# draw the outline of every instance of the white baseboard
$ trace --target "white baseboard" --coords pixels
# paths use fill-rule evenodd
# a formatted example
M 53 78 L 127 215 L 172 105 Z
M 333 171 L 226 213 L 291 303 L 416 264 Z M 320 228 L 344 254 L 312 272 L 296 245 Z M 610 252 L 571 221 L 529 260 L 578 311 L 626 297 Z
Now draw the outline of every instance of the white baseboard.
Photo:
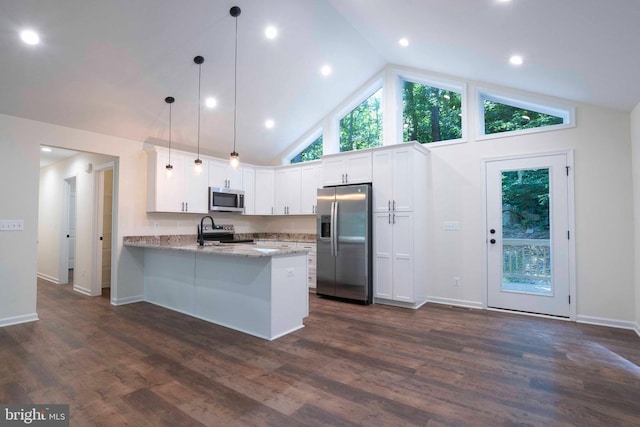
M 39 320 L 37 313 L 33 313 L 25 315 L 11 317 L 0 319 L 0 327 L 3 327 L 13 325 L 30 322 Z
M 374 298 L 373 301 L 376 304 L 388 305 L 397 307 L 414 309 L 418 309 L 428 301 L 427 300 L 415 303 L 410 303 L 379 298 Z
M 55 284 L 60 284 L 59 278 L 55 277 L 42 273 L 38 272 L 37 275 L 37 277 L 42 279 L 45 280 L 46 280 Z
M 622 329 L 626 329 L 633 330 L 640 335 L 639 327 L 638 324 L 631 321 L 625 321 L 613 319 L 596 317 L 588 316 L 578 315 L 576 319 L 577 323 L 591 324 L 593 325 L 610 327 Z
M 640 323 L 635 323 L 635 327 L 634 329 L 637 335 L 640 337 Z
M 476 309 L 484 309 L 483 303 L 481 302 L 462 300 L 445 298 L 437 297 L 428 297 L 428 303 L 434 303 L 454 306 L 459 307 L 469 308 Z
M 119 299 L 112 298 L 111 303 L 112 305 L 117 306 L 146 301 L 145 300 L 143 295 L 138 295 L 140 296 L 136 296 L 121 298 L 117 298 Z
M 92 296 L 90 289 L 87 289 L 83 287 L 74 285 L 73 288 L 73 290 L 85 295 L 90 296 Z

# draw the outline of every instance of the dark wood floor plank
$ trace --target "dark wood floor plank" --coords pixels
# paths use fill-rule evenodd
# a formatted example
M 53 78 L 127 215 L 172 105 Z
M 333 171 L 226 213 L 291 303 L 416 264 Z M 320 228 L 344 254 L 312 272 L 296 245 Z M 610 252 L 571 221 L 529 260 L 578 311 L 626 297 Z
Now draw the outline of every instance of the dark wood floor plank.
M 561 426 L 640 425 L 640 339 L 632 332 L 548 319 L 428 304 L 417 311 L 379 305 L 361 306 L 310 296 L 310 314 L 303 328 L 272 343 L 143 302 L 114 308 L 107 298 L 90 298 L 74 292 L 69 287 L 38 280 L 38 312 L 40 321 L 0 329 L 0 403 L 70 403 L 73 426 L 203 425 L 208 426 L 408 426 L 485 426 L 492 425 Z

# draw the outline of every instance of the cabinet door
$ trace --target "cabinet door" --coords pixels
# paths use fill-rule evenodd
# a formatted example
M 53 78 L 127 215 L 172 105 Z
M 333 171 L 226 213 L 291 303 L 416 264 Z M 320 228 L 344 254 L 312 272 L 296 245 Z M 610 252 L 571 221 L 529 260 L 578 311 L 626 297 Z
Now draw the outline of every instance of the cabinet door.
M 391 210 L 391 202 L 393 198 L 393 158 L 392 151 L 388 150 L 374 153 L 372 163 L 372 178 L 373 206 L 374 212 L 386 212 Z
M 276 215 L 285 215 L 288 201 L 288 177 L 287 170 L 275 170 L 275 190 L 274 213 Z
M 413 273 L 413 244 L 415 236 L 413 234 L 413 214 L 409 212 L 392 212 L 393 242 L 392 266 L 393 272 L 393 299 L 399 301 L 414 303 L 415 299 Z
M 183 212 L 208 214 L 208 162 L 203 162 L 203 167 L 200 173 L 195 172 L 194 164 L 195 156 L 185 156 L 184 161 L 184 194 L 183 198 L 185 203 Z
M 274 215 L 274 169 L 256 169 L 255 174 L 255 215 Z
M 413 211 L 413 190 L 414 186 L 413 177 L 413 157 L 414 153 L 412 149 L 408 148 L 393 150 L 393 161 L 392 168 L 393 174 L 392 181 L 392 209 L 396 211 Z
M 227 180 L 227 173 L 228 163 L 223 161 L 215 160 L 209 160 L 208 163 L 209 172 L 208 181 L 208 185 L 211 187 L 226 188 Z
M 345 162 L 345 179 L 348 184 L 355 184 L 372 182 L 372 161 L 371 152 L 364 153 L 356 153 L 347 155 Z
M 374 225 L 373 230 L 374 243 L 373 248 L 374 253 L 373 270 L 373 278 L 374 296 L 380 298 L 393 299 L 393 262 L 392 258 L 393 246 L 393 226 L 391 223 L 391 214 L 378 212 L 373 214 Z
M 288 195 L 287 200 L 287 214 L 292 215 L 296 214 L 297 215 L 301 213 L 301 167 L 295 167 L 287 169 L 287 191 Z
M 303 166 L 301 169 L 301 199 L 300 214 L 316 214 L 317 193 L 320 167 L 314 165 L 312 166 Z
M 227 182 L 228 188 L 233 189 L 239 190 L 243 189 L 243 167 L 239 166 L 237 169 L 233 169 L 227 161 Z
M 245 210 L 244 215 L 255 215 L 255 168 L 246 166 L 242 168 L 242 180 L 243 186 L 242 188 L 244 192 Z
M 150 167 L 155 167 L 155 172 L 154 174 L 155 182 L 149 185 L 155 185 L 155 188 L 149 187 L 149 191 L 154 193 L 147 197 L 155 197 L 155 206 L 148 206 L 148 211 L 159 212 L 183 212 L 183 198 L 185 185 L 184 174 L 184 157 L 174 154 L 171 157 L 171 163 L 173 167 L 171 173 L 167 173 L 166 166 L 169 162 L 169 157 L 167 153 L 150 154 L 157 157 L 148 163 Z
M 326 160 L 322 160 L 322 170 L 324 186 L 340 185 L 344 184 L 344 166 L 345 162 L 343 157 L 334 157 Z

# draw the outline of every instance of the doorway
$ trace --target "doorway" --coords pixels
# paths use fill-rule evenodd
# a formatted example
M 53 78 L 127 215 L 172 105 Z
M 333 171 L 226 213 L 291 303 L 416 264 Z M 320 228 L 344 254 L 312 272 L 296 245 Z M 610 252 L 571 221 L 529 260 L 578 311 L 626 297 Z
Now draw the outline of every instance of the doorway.
M 75 267 L 76 253 L 77 211 L 77 182 L 76 175 L 68 178 L 64 179 L 63 200 L 63 224 L 62 228 L 64 236 L 61 240 L 62 246 L 61 250 L 59 274 L 59 283 L 64 284 L 73 283 L 73 271 Z
M 563 317 L 573 317 L 575 301 L 571 301 L 571 295 L 575 295 L 572 270 L 574 255 L 574 246 L 571 239 L 573 226 L 572 152 L 565 152 L 504 159 L 488 160 L 484 162 L 485 177 L 487 288 L 487 307 Z
M 110 298 L 111 293 L 113 234 L 113 209 L 114 167 L 114 163 L 109 163 L 96 168 L 96 233 L 95 248 L 96 260 L 95 271 L 96 277 L 95 282 L 99 290 L 97 294 Z

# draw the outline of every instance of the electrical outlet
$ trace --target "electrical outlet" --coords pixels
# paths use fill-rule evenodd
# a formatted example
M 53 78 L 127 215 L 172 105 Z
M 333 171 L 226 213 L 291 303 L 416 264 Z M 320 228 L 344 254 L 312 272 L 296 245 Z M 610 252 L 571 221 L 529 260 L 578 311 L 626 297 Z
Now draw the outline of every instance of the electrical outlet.
M 0 220 L 0 231 L 23 231 L 24 229 L 24 220 Z
M 159 227 L 159 221 L 158 223 L 157 221 L 153 223 L 153 227 L 154 229 L 158 229 Z
M 453 286 L 456 287 L 460 287 L 460 281 L 461 283 L 460 277 L 456 276 L 454 277 L 453 278 Z
M 294 268 L 287 268 L 286 273 L 288 278 L 289 277 L 294 277 Z
M 179 229 L 183 228 L 183 223 L 182 221 L 178 221 L 177 225 Z

